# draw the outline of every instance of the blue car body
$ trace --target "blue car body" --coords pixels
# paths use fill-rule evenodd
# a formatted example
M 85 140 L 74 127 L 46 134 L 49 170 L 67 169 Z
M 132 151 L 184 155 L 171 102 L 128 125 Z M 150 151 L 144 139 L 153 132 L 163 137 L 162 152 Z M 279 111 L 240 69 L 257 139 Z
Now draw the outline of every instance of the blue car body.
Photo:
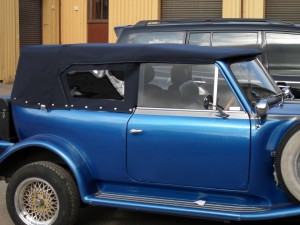
M 61 50 L 63 56 L 57 56 L 62 62 L 54 63 L 53 71 L 59 70 L 53 78 L 61 81 L 62 92 L 69 90 L 63 74 L 73 74 L 74 64 L 69 57 L 73 52 L 77 54 L 76 66 L 86 63 L 89 67 L 96 62 L 100 64 L 114 64 L 113 69 L 118 69 L 116 63 L 134 63 L 135 68 L 130 70 L 134 77 L 127 81 L 133 83 L 128 92 L 125 85 L 125 96 L 119 106 L 109 108 L 112 101 L 102 104 L 108 108 L 101 110 L 101 106 L 95 106 L 94 101 L 88 99 L 86 105 L 80 101 L 77 108 L 71 101 L 77 98 L 63 94 L 64 100 L 57 100 L 57 108 L 52 108 L 54 100 L 30 99 L 29 94 L 20 100 L 24 93 L 18 89 L 23 83 L 17 81 L 27 68 L 20 61 L 15 86 L 11 98 L 14 124 L 19 140 L 15 143 L 1 140 L 0 147 L 3 151 L 0 157 L 0 175 L 9 178 L 10 170 L 14 171 L 14 167 L 10 165 L 16 157 L 18 164 L 23 160 L 18 156 L 23 152 L 27 152 L 23 156 L 34 159 L 34 154 L 39 155 L 41 151 L 56 156 L 68 167 L 76 180 L 82 201 L 87 204 L 117 207 L 205 218 L 228 220 L 258 220 L 300 215 L 300 207 L 283 189 L 277 177 L 278 171 L 274 170 L 274 156 L 290 129 L 299 126 L 300 118 L 300 105 L 298 101 L 284 100 L 282 95 L 275 104 L 270 104 L 266 118 L 259 119 L 255 106 L 250 102 L 230 68 L 231 62 L 252 60 L 259 52 L 252 50 L 226 50 L 230 55 L 207 59 L 221 73 L 238 103 L 240 110 L 220 110 L 226 113 L 229 117 L 220 116 L 216 108 L 207 110 L 139 106 L 141 80 L 139 80 L 145 63 L 174 63 L 195 64 L 202 63 L 191 56 L 181 60 L 180 56 L 169 59 L 165 57 L 176 53 L 186 55 L 193 54 L 195 47 L 179 45 L 129 45 L 110 46 L 104 45 L 93 45 L 89 47 L 96 49 L 89 57 L 80 57 L 86 47 L 79 45 L 65 51 L 58 46 L 48 47 L 55 54 Z M 129 57 L 123 59 L 103 58 L 97 59 L 97 54 L 103 50 L 120 54 L 119 48 L 128 48 L 127 54 L 136 54 L 135 60 Z M 43 48 L 33 48 L 26 49 L 21 58 L 31 54 L 37 59 L 44 56 L 35 55 L 35 51 L 43 53 Z M 52 94 L 58 87 L 49 83 L 42 84 L 40 88 Z M 197 47 L 196 51 L 213 51 L 216 56 L 224 50 Z M 128 96 L 132 99 L 133 105 L 122 106 Z M 162 54 L 155 59 L 153 55 L 145 55 L 153 50 Z M 138 56 L 144 54 L 143 58 L 139 60 Z M 45 90 L 48 85 L 50 90 Z

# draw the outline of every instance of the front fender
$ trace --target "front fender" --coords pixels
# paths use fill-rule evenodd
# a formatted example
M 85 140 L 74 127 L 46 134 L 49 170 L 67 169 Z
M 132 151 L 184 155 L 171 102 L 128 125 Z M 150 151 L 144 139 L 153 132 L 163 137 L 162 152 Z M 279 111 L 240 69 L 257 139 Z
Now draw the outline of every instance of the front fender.
M 76 148 L 66 141 L 65 140 L 53 135 L 36 135 L 8 147 L 0 157 L 0 165 L 4 163 L 10 157 L 24 149 L 35 147 L 43 148 L 48 150 L 55 154 L 65 162 L 65 163 L 70 169 L 77 182 L 78 186 L 82 198 L 83 200 L 85 196 L 96 192 L 96 186 L 93 181 L 90 171 L 84 159 Z
M 272 151 L 277 151 L 278 147 L 278 146 L 282 140 L 285 136 L 286 132 L 291 128 L 295 126 L 300 123 L 299 120 L 287 120 L 278 125 L 273 129 L 266 146 L 267 151 L 274 152 Z

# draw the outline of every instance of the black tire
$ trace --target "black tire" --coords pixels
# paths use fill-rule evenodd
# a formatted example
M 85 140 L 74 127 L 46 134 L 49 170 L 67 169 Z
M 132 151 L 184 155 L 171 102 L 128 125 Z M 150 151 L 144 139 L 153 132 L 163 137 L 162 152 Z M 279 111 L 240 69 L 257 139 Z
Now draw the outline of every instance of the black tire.
M 300 203 L 300 125 L 298 124 L 287 132 L 287 133 L 281 142 L 275 156 L 275 171 L 276 171 L 279 183 L 282 188 L 293 201 Z
M 7 208 L 10 215 L 15 224 L 19 225 L 36 224 L 69 225 L 74 224 L 78 213 L 80 203 L 79 194 L 76 183 L 70 173 L 60 166 L 54 163 L 42 161 L 26 165 L 21 168 L 12 176 L 7 188 L 6 198 Z

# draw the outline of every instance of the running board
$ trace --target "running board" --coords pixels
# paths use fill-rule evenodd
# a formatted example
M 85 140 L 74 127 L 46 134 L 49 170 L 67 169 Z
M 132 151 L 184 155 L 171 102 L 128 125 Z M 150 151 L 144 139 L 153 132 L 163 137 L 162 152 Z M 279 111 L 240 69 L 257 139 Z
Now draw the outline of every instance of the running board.
M 170 207 L 190 209 L 197 210 L 201 210 L 218 211 L 222 212 L 241 213 L 252 213 L 265 212 L 271 209 L 269 208 L 258 207 L 252 206 L 234 205 L 230 205 L 216 204 L 206 202 L 201 200 L 195 201 L 173 200 L 160 198 L 146 197 L 127 195 L 116 194 L 106 193 L 97 193 L 94 197 L 99 201 L 103 200 L 104 201 L 116 201 L 122 204 L 121 202 L 135 204 L 133 203 L 139 204 L 154 205 L 164 207 Z

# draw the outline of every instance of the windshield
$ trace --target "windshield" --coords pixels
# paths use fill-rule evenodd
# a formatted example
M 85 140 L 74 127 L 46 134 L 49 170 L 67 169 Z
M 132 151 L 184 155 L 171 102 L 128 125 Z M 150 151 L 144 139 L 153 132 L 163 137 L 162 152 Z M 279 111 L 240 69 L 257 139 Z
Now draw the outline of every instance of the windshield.
M 248 99 L 250 103 L 254 105 L 262 99 L 275 99 L 279 97 L 282 93 L 271 77 L 267 74 L 256 58 L 255 60 L 238 62 L 231 64 L 230 68 L 242 89 L 245 95 Z

